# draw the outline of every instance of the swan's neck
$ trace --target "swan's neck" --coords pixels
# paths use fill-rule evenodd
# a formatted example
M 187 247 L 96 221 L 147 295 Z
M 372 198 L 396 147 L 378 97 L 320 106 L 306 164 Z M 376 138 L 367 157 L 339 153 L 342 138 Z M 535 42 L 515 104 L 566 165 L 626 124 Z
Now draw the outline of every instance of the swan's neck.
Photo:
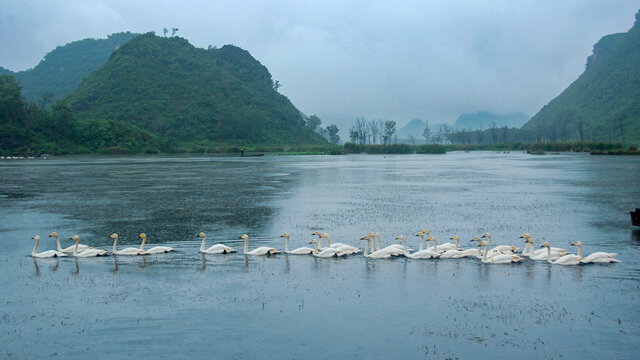
M 206 236 L 205 234 L 202 238 L 201 246 L 200 250 L 202 253 L 205 249 L 205 246 Z
M 115 253 L 116 253 L 116 248 L 118 239 L 117 235 L 115 238 L 114 236 L 114 240 L 112 252 Z
M 32 253 L 32 255 L 36 255 L 37 254 L 37 250 L 39 243 L 40 239 L 37 239 L 34 247 Z
M 144 250 L 144 246 L 146 242 L 147 238 L 145 234 L 143 237 L 143 238 L 140 248 L 140 250 Z
M 406 238 L 402 237 L 401 239 L 403 242 L 403 252 L 405 255 L 409 253 L 408 252 Z
M 551 256 L 551 249 L 549 245 L 547 248 L 547 256 L 548 254 L 547 261 L 548 263 L 552 263 Z
M 289 236 L 286 236 L 285 239 L 285 253 L 288 252 L 289 252 L 289 247 L 288 249 L 289 241 Z
M 249 246 L 248 248 L 249 241 L 248 236 L 246 239 L 245 237 L 244 252 L 246 255 L 248 252 Z
M 319 252 L 319 241 L 315 241 L 315 248 L 314 255 L 317 255 Z
M 434 247 L 433 251 L 436 252 L 437 252 L 437 238 L 433 238 L 434 243 Z
M 577 256 L 580 258 L 582 258 L 582 245 L 579 245 L 578 248 L 578 252 Z
M 57 246 L 57 250 L 60 252 L 62 252 L 63 248 L 62 250 L 61 245 L 59 238 L 59 236 L 57 235 L 55 235 Z
M 367 244 L 364 251 L 364 256 L 367 257 L 368 255 L 369 248 L 370 244 L 370 238 L 368 237 L 365 239 L 367 240 Z
M 324 237 L 326 237 L 327 241 L 327 248 L 330 248 L 331 246 L 331 241 L 329 236 L 325 234 Z
M 486 262 L 487 258 L 487 255 L 490 247 L 491 241 L 491 237 L 488 237 L 488 241 L 486 245 L 485 243 L 485 251 L 482 260 L 482 262 Z
M 419 251 L 423 251 L 424 239 L 424 235 L 421 234 L 420 237 L 421 238 L 419 247 Z
M 78 246 L 79 242 L 79 238 L 77 238 L 76 241 L 73 253 L 74 256 L 77 255 Z
M 376 234 L 377 246 L 377 250 L 380 250 L 381 248 L 381 236 L 378 234 Z
M 459 249 L 460 245 L 460 238 L 458 237 L 456 241 L 456 249 Z
M 530 250 L 532 246 L 528 241 L 525 245 L 524 250 L 523 248 L 522 255 L 525 256 L 531 256 L 530 254 Z

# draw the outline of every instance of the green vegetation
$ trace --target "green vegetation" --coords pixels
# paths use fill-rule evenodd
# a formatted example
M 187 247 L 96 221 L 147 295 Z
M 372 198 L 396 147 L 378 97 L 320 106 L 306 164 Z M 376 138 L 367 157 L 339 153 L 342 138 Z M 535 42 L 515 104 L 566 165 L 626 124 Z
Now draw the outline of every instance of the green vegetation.
M 547 105 L 526 124 L 522 128 L 532 131 L 537 141 L 611 141 L 626 144 L 640 144 L 640 138 L 640 15 L 638 12 L 634 26 L 626 33 L 614 34 L 603 37 L 593 48 L 593 54 L 588 59 L 585 71 L 578 79 Z
M 62 98 L 76 88 L 83 78 L 104 64 L 116 49 L 137 35 L 129 32 L 110 34 L 107 39 L 86 39 L 59 46 L 44 56 L 43 60 L 35 67 L 31 69 L 14 73 L 8 70 L 0 68 L 0 74 L 5 73 L 12 75 L 19 81 L 23 88 L 23 95 L 28 101 L 39 102 L 45 94 L 52 94 L 50 101 Z
M 164 38 L 148 33 L 136 37 L 119 48 L 102 67 L 87 77 L 67 98 L 79 119 L 113 119 L 133 125 L 157 135 L 172 149 L 195 151 L 221 145 L 245 146 L 251 144 L 289 145 L 310 144 L 326 144 L 326 140 L 305 125 L 301 114 L 286 97 L 278 93 L 269 71 L 246 51 L 231 45 L 226 45 L 219 49 L 211 48 L 207 50 L 196 48 L 181 37 Z
M 0 155 L 36 155 L 44 153 L 57 154 L 103 153 L 108 154 L 147 153 L 157 153 L 163 148 L 160 139 L 156 136 L 129 124 L 113 120 L 95 119 L 80 121 L 73 116 L 71 109 L 64 101 L 59 101 L 48 109 L 43 109 L 32 102 L 26 102 L 21 94 L 18 82 L 11 76 L 5 74 L 0 76 Z

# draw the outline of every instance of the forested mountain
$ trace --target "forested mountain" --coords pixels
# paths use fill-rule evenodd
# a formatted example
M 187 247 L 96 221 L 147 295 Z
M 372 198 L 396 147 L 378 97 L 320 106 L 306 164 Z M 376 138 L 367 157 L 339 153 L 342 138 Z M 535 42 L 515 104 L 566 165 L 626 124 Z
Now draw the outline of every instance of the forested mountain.
M 603 37 L 593 48 L 593 53 L 587 60 L 586 68 L 581 76 L 558 96 L 540 110 L 522 129 L 533 131 L 540 138 L 552 141 L 566 141 L 577 140 L 634 143 L 640 143 L 640 12 L 638 12 L 634 26 L 626 33 L 614 34 Z
M 230 45 L 206 50 L 194 47 L 186 39 L 175 37 L 160 37 L 148 32 L 133 39 L 120 47 L 103 66 L 82 81 L 78 88 L 67 97 L 76 115 L 82 119 L 111 119 L 123 121 L 149 131 L 174 144 L 197 144 L 216 143 L 239 144 L 248 143 L 277 144 L 326 143 L 324 139 L 305 126 L 301 114 L 286 97 L 274 90 L 274 82 L 267 69 L 243 49 Z
M 498 127 L 519 128 L 528 121 L 531 117 L 523 113 L 517 113 L 505 115 L 498 115 L 484 111 L 481 111 L 474 114 L 464 114 L 460 115 L 454 124 L 453 127 L 457 129 L 476 130 L 482 130 L 494 127 Z
M 22 93 L 26 100 L 37 102 L 41 100 L 44 94 L 48 93 L 53 94 L 51 101 L 63 97 L 75 89 L 82 79 L 101 66 L 108 60 L 110 56 L 117 48 L 137 35 L 129 32 L 110 34 L 107 39 L 86 39 L 69 43 L 58 47 L 45 55 L 42 61 L 35 67 L 26 71 L 12 72 L 6 69 L 0 68 L 0 74 L 8 73 L 18 80 L 22 86 Z

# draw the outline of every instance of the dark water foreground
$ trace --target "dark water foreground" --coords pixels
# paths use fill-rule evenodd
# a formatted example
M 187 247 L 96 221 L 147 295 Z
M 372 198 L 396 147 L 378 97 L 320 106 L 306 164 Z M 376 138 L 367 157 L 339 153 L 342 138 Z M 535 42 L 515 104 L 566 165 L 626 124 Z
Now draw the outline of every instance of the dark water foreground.
M 560 359 L 591 358 L 624 359 L 637 358 L 640 345 L 640 231 L 631 228 L 628 211 L 640 205 L 640 159 L 581 155 L 531 156 L 525 154 L 455 153 L 443 155 L 239 158 L 173 157 L 73 158 L 0 162 L 0 357 L 9 359 L 58 358 L 302 358 L 395 358 L 462 359 L 477 358 Z M 522 244 L 519 234 L 530 231 L 537 243 L 569 248 L 568 241 L 582 240 L 586 251 L 618 251 L 622 264 L 564 267 L 529 261 L 518 265 L 485 265 L 475 260 L 369 260 L 357 255 L 346 259 L 318 259 L 306 256 L 278 255 L 270 258 L 198 254 L 197 232 L 207 232 L 209 245 L 220 240 L 241 250 L 238 236 L 246 232 L 254 237 L 249 247 L 268 245 L 283 249 L 282 232 L 292 233 L 292 247 L 305 246 L 315 229 L 329 232 L 333 240 L 365 246 L 358 238 L 368 231 L 381 231 L 385 245 L 397 234 L 412 235 L 426 227 L 442 241 L 456 233 L 466 241 L 489 230 L 496 244 Z M 52 230 L 60 233 L 66 246 L 75 232 L 86 243 L 111 249 L 107 236 L 118 231 L 121 245 L 138 245 L 137 234 L 147 232 L 150 243 L 178 247 L 177 253 L 139 257 L 35 260 L 29 257 L 35 233 L 43 237 L 40 250 L 53 249 L 54 241 L 46 237 Z

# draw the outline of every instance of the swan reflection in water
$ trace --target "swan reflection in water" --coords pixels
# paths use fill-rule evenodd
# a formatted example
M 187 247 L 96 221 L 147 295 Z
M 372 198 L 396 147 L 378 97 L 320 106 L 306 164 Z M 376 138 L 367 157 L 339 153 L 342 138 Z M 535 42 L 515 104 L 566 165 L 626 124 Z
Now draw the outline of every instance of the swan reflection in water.
M 38 262 L 42 262 L 44 264 L 53 264 L 53 266 L 49 269 L 53 272 L 57 271 L 59 267 L 60 261 L 60 259 L 56 257 L 57 258 L 50 258 L 44 259 L 36 258 L 32 258 L 35 270 L 35 276 L 38 277 L 42 274 L 41 273 Z

